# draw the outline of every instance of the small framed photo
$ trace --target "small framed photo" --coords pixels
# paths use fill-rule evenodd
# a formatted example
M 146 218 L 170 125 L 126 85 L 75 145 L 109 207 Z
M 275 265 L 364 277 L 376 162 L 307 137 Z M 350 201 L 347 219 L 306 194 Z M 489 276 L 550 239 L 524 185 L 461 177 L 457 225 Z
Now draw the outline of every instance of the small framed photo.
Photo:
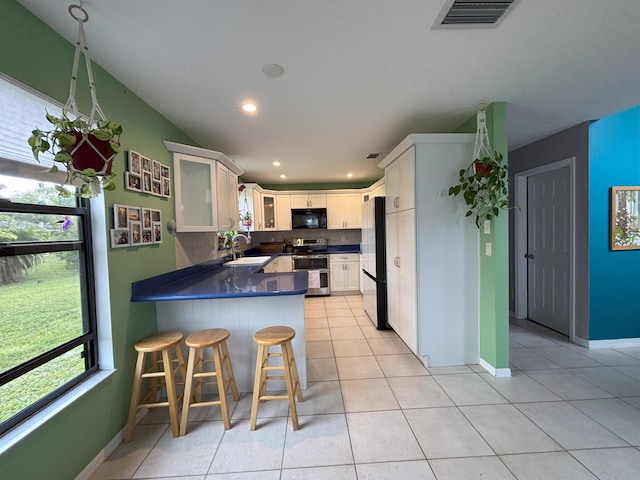
M 112 248 L 118 248 L 125 247 L 129 246 L 130 242 L 130 233 L 128 229 L 110 229 L 111 245 Z
M 128 218 L 129 222 L 138 222 L 141 220 L 141 216 L 140 207 L 136 207 L 128 206 L 127 209 Z
M 152 168 L 153 180 L 159 182 L 161 178 L 161 164 L 153 159 L 152 164 Z
M 151 209 L 151 219 L 152 223 L 159 223 L 162 221 L 161 218 L 161 210 L 155 209 Z
M 142 243 L 142 227 L 140 221 L 130 221 L 130 234 L 129 239 L 131 245 L 138 245 Z
M 163 176 L 162 181 L 162 195 L 165 197 L 171 197 L 170 183 L 170 179 L 168 178 L 164 178 Z
M 152 193 L 152 187 L 151 172 L 143 171 L 142 174 L 142 191 L 146 193 Z
M 160 181 L 152 181 L 152 192 L 151 192 L 153 195 L 162 196 L 162 185 Z
M 640 186 L 619 186 L 615 187 L 611 187 L 610 196 L 610 246 L 611 250 L 636 250 L 640 249 Z
M 129 160 L 128 171 L 133 174 L 140 176 L 142 167 L 141 155 L 133 150 L 129 150 L 128 159 Z
M 152 226 L 151 211 L 151 209 L 146 208 L 142 208 L 142 229 L 145 230 L 151 230 Z
M 141 175 L 136 175 L 130 172 L 125 172 L 125 182 L 127 190 L 142 191 L 141 179 Z
M 151 244 L 153 243 L 152 238 L 152 230 L 143 230 L 142 233 L 142 239 L 141 244 L 145 245 L 146 244 Z
M 161 177 L 164 178 L 170 178 L 170 171 L 169 167 L 163 164 L 161 164 Z
M 127 231 L 129 227 L 128 220 L 129 222 L 128 211 L 129 206 L 119 204 L 114 204 L 114 229 L 119 230 L 126 229 Z
M 159 222 L 153 222 L 152 235 L 152 239 L 154 244 L 158 244 L 162 243 L 162 224 Z
M 151 172 L 152 170 L 152 160 L 146 157 L 142 156 L 141 159 L 142 171 L 147 172 Z

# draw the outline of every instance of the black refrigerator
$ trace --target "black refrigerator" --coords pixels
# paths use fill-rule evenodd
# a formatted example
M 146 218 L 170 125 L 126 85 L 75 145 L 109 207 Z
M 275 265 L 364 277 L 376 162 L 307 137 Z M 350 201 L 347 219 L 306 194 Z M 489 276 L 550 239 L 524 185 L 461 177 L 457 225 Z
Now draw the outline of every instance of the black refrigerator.
M 376 328 L 380 330 L 389 328 L 387 321 L 387 298 L 385 220 L 385 197 L 373 197 L 363 203 L 362 253 L 363 289 L 364 309 Z

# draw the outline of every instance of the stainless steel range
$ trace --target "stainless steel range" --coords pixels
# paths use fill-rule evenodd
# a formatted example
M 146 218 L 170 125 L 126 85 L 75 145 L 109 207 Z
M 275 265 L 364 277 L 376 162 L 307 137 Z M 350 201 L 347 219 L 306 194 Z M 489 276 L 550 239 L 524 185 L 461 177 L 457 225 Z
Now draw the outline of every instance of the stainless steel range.
M 307 296 L 322 296 L 330 295 L 330 266 L 327 242 L 326 238 L 307 239 L 297 238 L 292 240 L 292 259 L 294 271 L 308 271 L 309 282 Z

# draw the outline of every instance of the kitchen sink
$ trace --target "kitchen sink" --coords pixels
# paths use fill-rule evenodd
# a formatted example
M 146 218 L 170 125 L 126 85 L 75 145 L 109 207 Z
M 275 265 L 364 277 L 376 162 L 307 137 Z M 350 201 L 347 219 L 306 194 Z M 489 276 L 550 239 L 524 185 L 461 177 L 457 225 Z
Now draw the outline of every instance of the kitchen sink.
M 232 267 L 237 266 L 244 266 L 261 265 L 271 260 L 272 256 L 250 256 L 246 257 L 242 257 L 235 260 L 228 261 L 224 263 L 224 266 Z

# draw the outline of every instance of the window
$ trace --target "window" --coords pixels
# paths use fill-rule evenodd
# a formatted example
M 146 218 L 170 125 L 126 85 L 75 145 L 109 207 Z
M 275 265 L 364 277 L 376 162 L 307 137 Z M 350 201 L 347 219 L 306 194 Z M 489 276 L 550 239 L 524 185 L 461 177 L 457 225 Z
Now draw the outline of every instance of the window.
M 39 165 L 33 158 L 26 140 L 35 126 L 45 126 L 44 111 L 60 112 L 60 105 L 0 74 L 0 171 L 0 339 L 0 436 L 63 395 L 98 369 L 98 360 L 95 288 L 99 288 L 102 298 L 109 298 L 104 289 L 105 260 L 95 256 L 92 232 L 92 215 L 95 238 L 103 238 L 106 233 L 98 220 L 105 215 L 99 208 L 92 213 L 89 200 L 59 197 L 54 186 L 63 179 L 45 171 L 52 161 L 45 155 Z M 107 355 L 100 358 L 108 364 L 111 352 L 107 347 Z M 94 258 L 97 264 L 100 275 L 94 276 Z M 104 245 L 97 244 L 97 253 L 103 254 Z M 101 301 L 100 310 L 110 311 Z M 101 200 L 96 206 L 104 206 Z
M 3 340 L 0 346 L 0 422 L 0 434 L 5 432 L 71 388 L 98 368 L 97 359 L 96 323 L 92 257 L 90 204 L 88 200 L 74 197 L 64 199 L 58 196 L 53 184 L 0 175 L 0 316 L 0 330 Z

